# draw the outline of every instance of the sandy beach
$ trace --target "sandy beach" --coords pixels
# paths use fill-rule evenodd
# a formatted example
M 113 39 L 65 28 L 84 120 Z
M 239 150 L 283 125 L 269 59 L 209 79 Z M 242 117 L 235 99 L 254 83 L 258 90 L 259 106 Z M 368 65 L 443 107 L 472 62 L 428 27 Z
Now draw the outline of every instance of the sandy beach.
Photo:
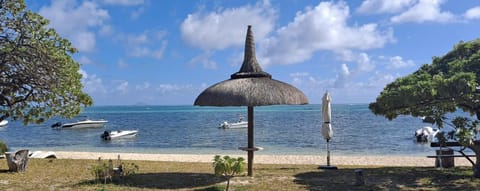
M 183 162 L 201 162 L 210 163 L 215 155 L 203 154 L 153 154 L 131 153 L 110 153 L 88 152 L 69 152 L 59 151 L 55 153 L 59 159 L 97 159 L 100 157 L 103 159 L 116 159 L 119 154 L 121 159 L 128 160 L 168 161 Z M 331 156 L 331 165 L 364 165 L 387 166 L 421 166 L 425 167 L 434 166 L 435 162 L 435 158 L 430 158 L 419 156 Z M 316 155 L 267 155 L 257 154 L 254 159 L 255 163 L 262 164 L 312 164 L 321 165 L 326 164 L 326 156 Z M 455 160 L 455 166 L 472 166 L 466 159 L 458 156 Z M 246 158 L 246 155 L 230 155 L 233 157 L 238 157 L 240 156 Z

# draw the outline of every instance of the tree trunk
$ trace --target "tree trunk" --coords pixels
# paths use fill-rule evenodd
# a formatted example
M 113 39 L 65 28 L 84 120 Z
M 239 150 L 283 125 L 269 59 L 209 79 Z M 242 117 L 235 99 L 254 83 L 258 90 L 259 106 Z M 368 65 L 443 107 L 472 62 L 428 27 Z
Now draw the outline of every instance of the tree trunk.
M 229 186 L 231 177 L 228 177 L 227 179 L 227 183 L 225 191 L 228 191 L 229 190 Z
M 480 178 L 480 142 L 475 141 L 474 144 L 474 145 L 468 147 L 474 151 L 476 158 L 475 166 L 474 164 L 473 167 L 473 176 L 476 178 Z

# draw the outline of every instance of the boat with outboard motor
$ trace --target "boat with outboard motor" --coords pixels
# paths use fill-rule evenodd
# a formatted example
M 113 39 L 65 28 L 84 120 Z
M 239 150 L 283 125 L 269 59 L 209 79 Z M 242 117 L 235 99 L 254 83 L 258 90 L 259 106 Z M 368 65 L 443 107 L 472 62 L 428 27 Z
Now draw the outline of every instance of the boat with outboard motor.
M 131 138 L 136 136 L 138 131 L 139 130 L 118 130 L 116 131 L 104 131 L 104 132 L 100 137 L 104 140 L 109 140 L 119 138 Z
M 432 142 L 439 131 L 438 129 L 433 129 L 433 128 L 429 126 L 425 126 L 416 130 L 414 134 L 415 138 L 415 141 L 418 143 L 428 143 Z
M 51 126 L 53 128 L 63 128 L 74 129 L 93 128 L 101 128 L 105 126 L 105 123 L 109 122 L 105 120 L 94 120 L 87 119 L 80 121 L 76 122 L 63 124 L 59 122 L 56 123 Z
M 248 123 L 247 121 L 243 121 L 243 118 L 240 118 L 239 121 L 232 123 L 230 123 L 226 121 L 220 124 L 219 127 L 219 128 L 226 129 L 233 129 L 246 128 L 248 127 Z

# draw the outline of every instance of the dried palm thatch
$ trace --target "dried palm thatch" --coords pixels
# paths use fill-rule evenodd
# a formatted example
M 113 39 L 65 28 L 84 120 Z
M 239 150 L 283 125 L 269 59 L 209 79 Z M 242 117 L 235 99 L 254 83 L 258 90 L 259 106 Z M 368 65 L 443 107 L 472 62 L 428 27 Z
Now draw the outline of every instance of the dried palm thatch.
M 296 88 L 286 83 L 265 77 L 259 78 L 243 78 L 227 80 L 216 84 L 210 87 L 200 94 L 196 100 L 194 105 L 209 106 L 256 106 L 271 105 L 294 104 L 304 104 L 308 103 L 307 97 Z

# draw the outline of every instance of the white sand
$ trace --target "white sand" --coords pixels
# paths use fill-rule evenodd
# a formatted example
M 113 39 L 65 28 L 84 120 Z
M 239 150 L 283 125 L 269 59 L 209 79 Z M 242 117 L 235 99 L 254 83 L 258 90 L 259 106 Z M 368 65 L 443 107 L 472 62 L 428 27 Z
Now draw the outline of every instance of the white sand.
M 119 154 L 122 160 L 130 160 L 166 161 L 185 162 L 204 162 L 208 163 L 212 162 L 214 155 L 204 154 L 153 154 L 131 153 L 110 153 L 88 152 L 67 152 L 60 151 L 56 152 L 58 159 L 97 159 L 100 157 L 103 159 L 116 159 Z M 390 166 L 434 166 L 435 162 L 435 158 L 428 158 L 420 156 L 331 156 L 331 165 L 367 165 Z M 260 154 L 255 155 L 254 162 L 257 164 L 307 164 L 326 165 L 326 156 L 316 155 L 265 155 Z M 457 157 L 455 160 L 455 166 L 472 166 L 464 157 Z M 246 155 L 230 155 L 233 157 L 248 157 Z

